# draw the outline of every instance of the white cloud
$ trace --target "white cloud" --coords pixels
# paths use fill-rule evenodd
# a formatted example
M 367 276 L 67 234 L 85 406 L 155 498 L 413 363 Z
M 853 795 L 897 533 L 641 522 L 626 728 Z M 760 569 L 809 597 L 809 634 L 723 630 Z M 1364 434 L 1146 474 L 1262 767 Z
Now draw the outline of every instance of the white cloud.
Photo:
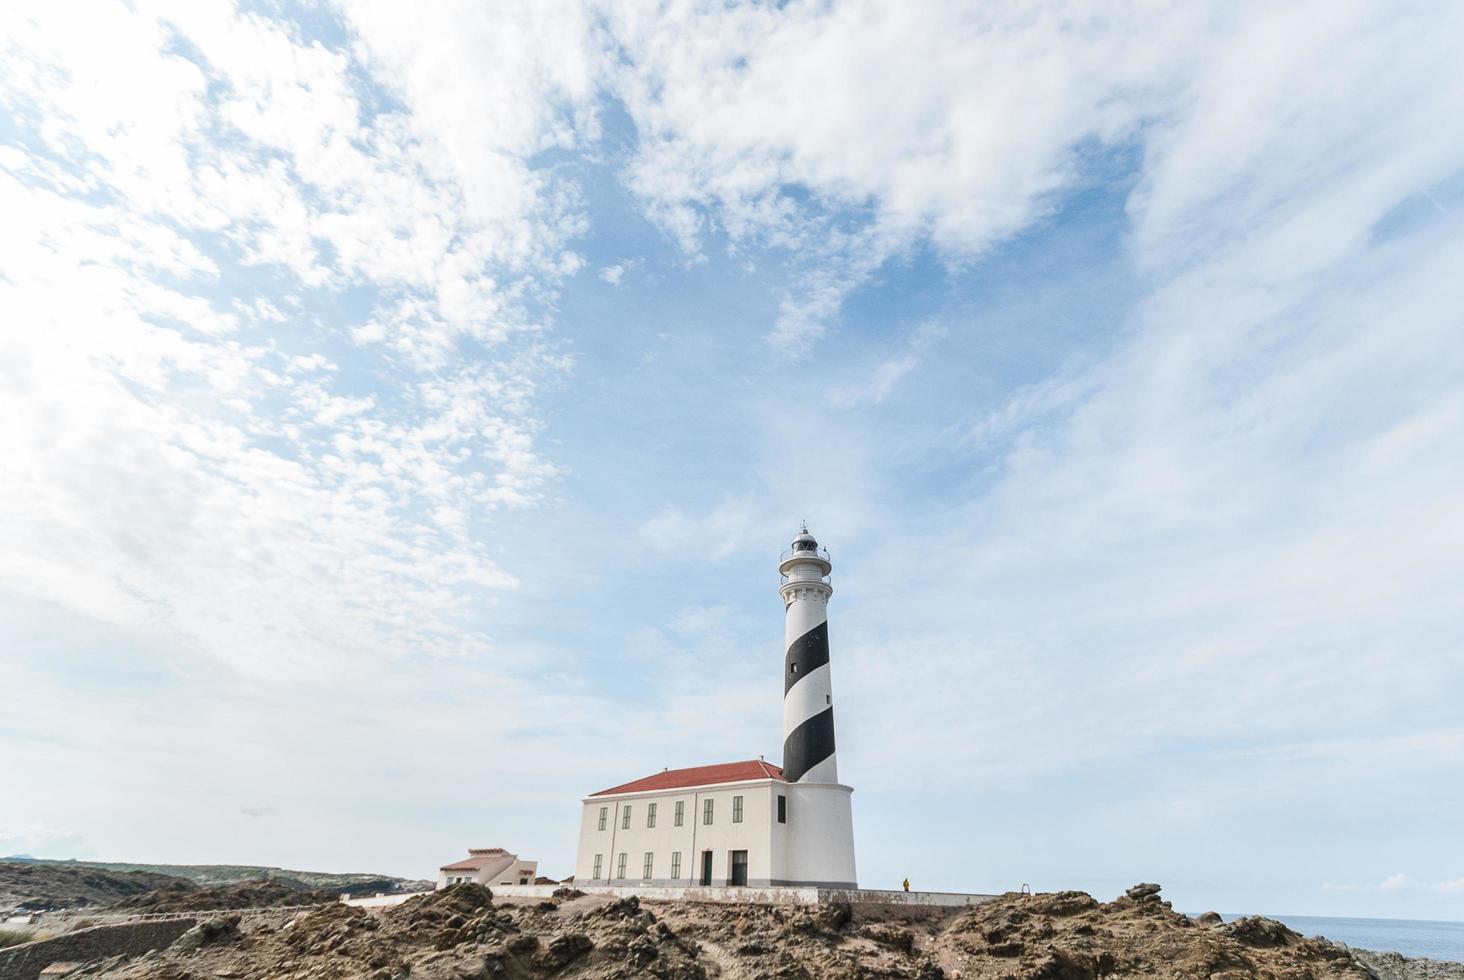
M 705 516 L 693 516 L 676 507 L 668 507 L 639 527 L 639 535 L 649 546 L 667 554 L 686 553 L 693 542 L 696 554 L 719 560 L 744 547 L 770 524 L 769 514 L 762 504 L 747 498 L 727 498 L 715 505 Z
M 862 384 L 855 386 L 837 386 L 830 389 L 829 400 L 834 407 L 847 408 L 863 405 L 880 405 L 887 399 L 901 381 L 918 366 L 930 349 L 948 332 L 944 326 L 937 324 L 925 324 L 913 331 L 902 346 L 901 352 L 879 363 Z
M 1454 126 L 1424 146 L 1398 133 L 1447 116 L 1450 41 L 1462 33 L 1454 23 L 1421 40 L 1416 21 L 1360 4 L 1328 12 L 1293 60 L 1285 57 L 1299 21 L 1257 11 L 1194 58 L 1185 110 L 1151 126 L 1143 180 L 1131 206 L 1138 243 L 1157 288 L 1143 301 L 1130 339 L 1104 363 L 1021 391 L 974 430 L 982 453 L 997 451 L 997 476 L 933 535 L 885 546 L 878 567 L 895 567 L 911 552 L 942 556 L 926 573 L 906 571 L 888 605 L 888 621 L 860 625 L 890 642 L 860 651 L 856 669 L 882 730 L 868 740 L 887 765 L 934 750 L 918 733 L 942 732 L 942 753 L 970 746 L 972 763 L 1010 772 L 1070 765 L 1075 754 L 1117 768 L 1158 739 L 1218 747 L 1230 739 L 1302 746 L 1358 729 L 1369 732 L 1354 763 L 1384 781 L 1401 756 L 1366 751 L 1368 744 L 1405 731 L 1423 740 L 1412 764 L 1441 773 L 1457 754 L 1443 705 L 1464 683 L 1445 638 L 1464 628 L 1448 589 L 1464 572 L 1458 558 L 1464 532 L 1454 500 L 1464 428 L 1458 392 L 1464 369 L 1454 342 L 1464 248 L 1457 224 L 1434 219 L 1395 239 L 1376 235 L 1379 223 L 1429 183 L 1464 166 L 1464 132 Z M 980 705 L 922 700 L 917 693 L 936 680 L 979 693 Z M 1389 100 L 1376 98 L 1377 64 L 1408 46 L 1407 71 L 1388 75 Z M 1026 732 L 1021 761 L 994 752 L 1016 711 Z M 1247 51 L 1263 53 L 1256 80 L 1238 81 Z M 1331 767 L 1295 773 L 1311 786 Z M 899 711 L 876 715 L 897 687 Z M 1325 65 L 1325 84 L 1303 76 Z
M 1423 892 L 1452 893 L 1464 891 L 1464 877 L 1447 880 L 1428 881 L 1416 879 L 1404 873 L 1395 873 L 1374 884 L 1325 883 L 1320 887 L 1325 891 L 1350 892 Z
M 620 286 L 626 274 L 641 268 L 643 264 L 643 260 L 639 258 L 628 258 L 611 265 L 602 267 L 597 274 L 600 280 L 612 286 Z
M 669 624 L 671 629 L 682 634 L 714 634 L 725 630 L 734 611 L 730 605 L 724 603 L 711 606 L 693 606 L 681 610 Z
M 8 7 L 4 102 L 17 108 L 26 153 L 7 153 L 0 188 L 8 223 L 0 260 L 13 340 L 3 364 L 3 445 L 14 475 L 1 492 L 8 547 L 0 564 L 4 586 L 125 626 L 156 622 L 236 669 L 275 673 L 345 657 L 482 652 L 488 640 L 471 624 L 473 591 L 511 589 L 516 581 L 490 558 L 477 532 L 497 509 L 535 503 L 559 470 L 536 451 L 535 391 L 568 365 L 546 342 L 528 300 L 545 297 L 575 260 L 565 244 L 581 228 L 572 196 L 527 164 L 529 154 L 576 139 L 557 112 L 555 98 L 584 99 L 584 84 L 487 59 L 529 85 L 511 100 L 465 85 L 476 104 L 444 107 L 426 97 L 417 71 L 435 60 L 396 37 L 410 64 L 384 63 L 371 46 L 385 9 L 351 8 L 363 47 L 345 50 L 293 39 L 291 26 L 222 3 Z M 329 347 L 346 332 L 359 343 L 378 346 L 373 393 L 348 392 Z M 370 327 L 338 322 L 312 325 L 304 312 L 348 288 L 371 289 L 379 300 Z M 286 282 L 269 295 L 249 296 L 251 269 Z M 398 92 L 405 108 L 362 98 L 367 85 Z M 455 356 L 464 338 L 491 352 L 468 363 Z M 455 30 L 461 58 L 479 41 Z M 420 611 L 412 623 L 398 615 L 403 601 Z M 529 12 L 526 31 L 547 28 Z
M 774 9 L 732 5 L 712 10 L 685 2 L 656 12 L 614 7 L 610 23 L 627 59 L 615 82 L 642 134 L 629 181 L 656 217 L 693 252 L 714 228 L 724 229 L 734 242 L 757 240 L 785 249 L 806 261 L 771 338 L 777 347 L 795 352 L 807 349 L 836 314 L 846 295 L 886 259 L 924 237 L 954 257 L 976 254 L 1046 213 L 1052 195 L 1082 178 L 1087 144 L 1114 144 L 1133 137 L 1146 119 L 1173 106 L 1197 38 L 1213 26 L 1199 8 L 1153 7 L 1123 12 L 1072 3 L 1035 12 L 1014 6 L 865 4 L 794 3 Z

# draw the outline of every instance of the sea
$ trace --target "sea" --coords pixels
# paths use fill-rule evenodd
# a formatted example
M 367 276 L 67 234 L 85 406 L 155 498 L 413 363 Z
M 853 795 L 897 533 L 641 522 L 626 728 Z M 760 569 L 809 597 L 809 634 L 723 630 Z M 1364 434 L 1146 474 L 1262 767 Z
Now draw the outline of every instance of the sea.
M 1309 937 L 1319 936 L 1351 946 L 1376 951 L 1395 951 L 1409 957 L 1423 957 L 1441 961 L 1464 962 L 1464 922 L 1307 916 L 1263 913 L 1268 917 L 1282 922 L 1295 931 Z M 1225 921 L 1232 921 L 1241 916 L 1224 914 Z

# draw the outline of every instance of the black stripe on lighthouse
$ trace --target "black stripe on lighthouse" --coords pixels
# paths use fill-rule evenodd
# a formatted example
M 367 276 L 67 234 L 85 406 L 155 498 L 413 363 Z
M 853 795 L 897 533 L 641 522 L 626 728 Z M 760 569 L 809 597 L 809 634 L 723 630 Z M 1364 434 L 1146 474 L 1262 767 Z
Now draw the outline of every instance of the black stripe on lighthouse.
M 834 754 L 835 744 L 833 710 L 831 706 L 801 723 L 785 740 L 783 755 L 784 760 L 783 775 L 788 782 L 796 782 L 810 770 Z
M 826 620 L 802 635 L 789 646 L 785 656 L 785 697 L 797 682 L 829 662 L 829 648 Z

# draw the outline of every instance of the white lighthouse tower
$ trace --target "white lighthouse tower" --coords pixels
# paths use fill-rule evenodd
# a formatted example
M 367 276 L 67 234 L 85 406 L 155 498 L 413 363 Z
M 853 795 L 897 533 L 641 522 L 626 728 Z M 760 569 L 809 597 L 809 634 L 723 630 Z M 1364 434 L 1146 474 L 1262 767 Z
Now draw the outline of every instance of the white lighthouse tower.
M 813 884 L 852 888 L 856 880 L 852 824 L 851 787 L 838 782 L 828 629 L 827 605 L 832 594 L 830 557 L 804 526 L 779 561 L 780 591 L 785 607 L 784 710 L 784 754 L 782 775 L 788 784 L 789 806 L 785 861 L 787 884 Z

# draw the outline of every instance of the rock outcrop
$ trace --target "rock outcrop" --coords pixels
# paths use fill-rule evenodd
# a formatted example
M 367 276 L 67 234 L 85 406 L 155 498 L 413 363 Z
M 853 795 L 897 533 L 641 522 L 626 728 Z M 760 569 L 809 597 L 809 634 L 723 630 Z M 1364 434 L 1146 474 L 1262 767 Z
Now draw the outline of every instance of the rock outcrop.
M 1353 948 L 1352 954 L 1367 967 L 1378 980 L 1464 980 L 1464 963 L 1445 962 L 1424 958 L 1405 957 L 1395 952 L 1375 952 Z
M 1159 901 L 1158 897 L 1162 887 L 1155 883 L 1140 883 L 1126 889 L 1125 896 L 1138 902 Z
M 21 906 L 34 910 L 108 906 L 119 900 L 175 887 L 189 888 L 188 881 L 167 875 L 142 872 L 113 872 L 82 866 L 56 865 L 27 862 L 0 861 L 0 910 Z
M 374 980 L 468 980 L 474 978 L 609 980 L 649 977 L 665 980 L 813 980 L 817 978 L 880 978 L 884 980 L 1092 980 L 1113 976 L 1368 980 L 1373 974 L 1351 951 L 1324 941 L 1306 939 L 1270 920 L 1247 919 L 1222 927 L 1204 926 L 1172 910 L 1149 889 L 1104 904 L 1081 892 L 1004 896 L 984 906 L 960 909 L 889 906 L 781 906 L 642 901 L 566 893 L 552 901 L 496 899 L 486 887 L 461 884 L 381 910 L 334 904 L 268 922 L 247 916 L 235 936 L 227 924 L 199 926 L 193 938 L 136 961 L 95 963 L 85 976 L 99 980 L 265 980 L 269 978 L 370 978 Z M 1398 975 L 1397 980 L 1426 980 L 1419 975 Z

